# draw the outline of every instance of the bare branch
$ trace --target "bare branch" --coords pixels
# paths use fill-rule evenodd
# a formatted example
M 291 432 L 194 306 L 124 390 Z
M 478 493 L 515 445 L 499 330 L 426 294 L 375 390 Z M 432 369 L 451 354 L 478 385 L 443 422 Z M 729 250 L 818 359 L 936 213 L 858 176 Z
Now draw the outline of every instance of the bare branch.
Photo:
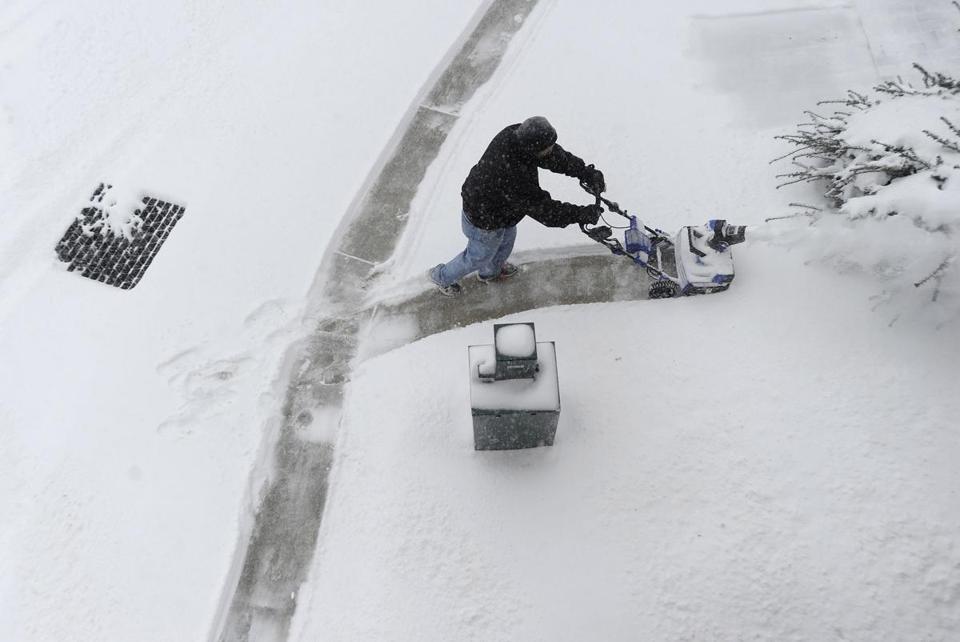
M 955 143 L 928 130 L 922 130 L 923 133 L 946 148 L 960 153 L 960 147 Z
M 786 158 L 794 155 L 798 153 L 807 149 L 811 149 L 814 145 L 807 145 L 794 150 L 793 150 L 788 153 L 774 159 L 769 162 L 769 164 L 780 161 Z
M 934 271 L 913 285 L 916 287 L 920 287 L 932 279 L 937 279 L 942 278 L 943 275 L 955 259 L 955 255 L 950 255 L 944 259 Z
M 814 212 L 798 212 L 793 214 L 783 216 L 771 217 L 764 219 L 764 222 L 769 222 L 779 220 L 791 219 L 796 218 L 803 217 L 816 218 L 817 214 Z
M 783 183 L 776 186 L 776 189 L 803 182 L 811 182 L 815 180 L 820 177 L 802 176 L 796 179 Z
M 881 142 L 872 138 L 871 143 L 878 145 L 884 148 L 885 151 L 894 153 L 909 161 L 921 166 L 926 169 L 931 169 L 932 165 L 926 161 L 918 157 L 913 149 L 906 148 L 902 146 L 896 146 Z

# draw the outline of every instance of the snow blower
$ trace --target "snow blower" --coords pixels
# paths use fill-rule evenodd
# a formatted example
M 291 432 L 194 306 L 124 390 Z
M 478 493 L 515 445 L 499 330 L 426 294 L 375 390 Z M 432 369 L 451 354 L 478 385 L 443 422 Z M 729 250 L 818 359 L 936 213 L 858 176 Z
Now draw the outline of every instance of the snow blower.
M 673 238 L 661 230 L 645 226 L 637 217 L 630 214 L 616 203 L 603 197 L 581 181 L 581 186 L 596 199 L 596 204 L 627 219 L 628 226 L 611 226 L 604 218 L 604 225 L 580 225 L 581 231 L 593 240 L 607 247 L 613 254 L 626 257 L 645 269 L 652 280 L 649 289 L 649 298 L 654 299 L 719 292 L 728 289 L 734 278 L 733 258 L 729 246 L 745 241 L 745 226 L 730 225 L 724 220 L 713 219 L 700 226 L 683 226 Z M 614 229 L 624 229 L 624 243 L 613 237 Z

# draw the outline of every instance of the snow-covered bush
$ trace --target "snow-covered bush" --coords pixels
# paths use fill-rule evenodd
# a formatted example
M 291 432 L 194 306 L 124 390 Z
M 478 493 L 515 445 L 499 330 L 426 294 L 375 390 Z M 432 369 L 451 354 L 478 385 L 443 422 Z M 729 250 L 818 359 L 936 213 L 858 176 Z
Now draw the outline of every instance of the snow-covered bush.
M 866 94 L 851 91 L 845 100 L 821 102 L 821 109 L 833 104 L 833 113 L 805 112 L 809 120 L 799 126 L 796 133 L 777 137 L 794 145 L 793 151 L 777 160 L 790 159 L 796 170 L 779 176 L 785 180 L 780 187 L 800 182 L 824 182 L 826 206 L 809 208 L 803 213 L 814 221 L 818 255 L 845 268 L 870 270 L 885 279 L 884 301 L 895 302 L 897 308 L 920 301 L 935 302 L 940 319 L 955 318 L 960 310 L 960 237 L 960 81 L 915 65 L 923 81 L 915 86 L 902 80 L 885 82 Z

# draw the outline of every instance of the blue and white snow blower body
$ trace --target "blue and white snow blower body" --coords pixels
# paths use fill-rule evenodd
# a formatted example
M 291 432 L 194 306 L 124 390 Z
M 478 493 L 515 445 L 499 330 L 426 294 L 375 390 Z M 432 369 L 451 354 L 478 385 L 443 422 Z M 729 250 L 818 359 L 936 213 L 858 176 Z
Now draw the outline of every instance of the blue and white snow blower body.
M 582 231 L 592 239 L 608 247 L 613 254 L 626 256 L 645 269 L 651 278 L 649 298 L 662 298 L 719 292 L 728 289 L 734 278 L 733 258 L 730 246 L 745 240 L 745 226 L 730 225 L 723 220 L 711 220 L 700 226 L 683 226 L 673 238 L 661 230 L 644 226 L 637 218 L 620 209 L 618 204 L 595 194 L 598 205 L 602 203 L 607 209 L 628 219 L 630 224 L 625 228 L 623 244 L 613 237 L 612 228 L 606 225 L 592 226 L 580 225 Z

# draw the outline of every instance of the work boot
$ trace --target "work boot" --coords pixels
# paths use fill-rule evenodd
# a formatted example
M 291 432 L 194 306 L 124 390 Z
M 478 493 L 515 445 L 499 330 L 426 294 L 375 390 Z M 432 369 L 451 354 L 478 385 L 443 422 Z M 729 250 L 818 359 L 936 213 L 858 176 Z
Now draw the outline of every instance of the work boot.
M 452 297 L 459 296 L 462 292 L 462 288 L 459 283 L 453 283 L 447 286 L 442 285 L 435 274 L 444 264 L 440 264 L 429 270 L 428 269 L 427 275 L 431 282 L 437 286 L 439 293 L 445 296 Z
M 502 281 L 514 276 L 520 271 L 517 265 L 507 262 L 505 262 L 501 267 L 499 274 L 489 277 L 485 277 L 477 273 L 478 280 L 482 283 L 488 283 L 498 281 Z

